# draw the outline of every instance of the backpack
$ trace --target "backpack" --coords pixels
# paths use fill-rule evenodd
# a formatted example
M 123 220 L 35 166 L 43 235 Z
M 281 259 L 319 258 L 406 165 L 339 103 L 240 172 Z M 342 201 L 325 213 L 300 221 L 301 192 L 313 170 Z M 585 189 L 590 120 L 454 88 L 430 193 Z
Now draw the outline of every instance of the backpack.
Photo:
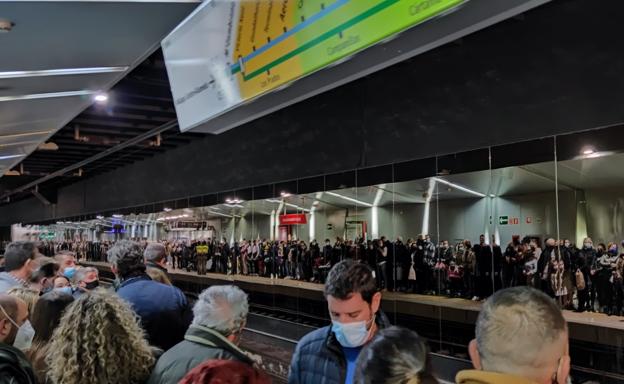
M 576 273 L 575 271 L 576 284 L 577 290 L 581 291 L 585 289 L 586 287 L 586 285 L 583 273 L 579 270 L 581 269 L 577 269 Z

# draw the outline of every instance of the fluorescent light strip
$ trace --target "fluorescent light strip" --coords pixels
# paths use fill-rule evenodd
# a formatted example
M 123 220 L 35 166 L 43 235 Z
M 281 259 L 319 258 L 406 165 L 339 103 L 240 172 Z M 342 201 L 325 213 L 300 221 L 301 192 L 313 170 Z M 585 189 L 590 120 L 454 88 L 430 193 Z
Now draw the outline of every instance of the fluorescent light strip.
M 27 156 L 24 154 L 19 154 L 17 155 L 12 155 L 0 156 L 0 160 L 4 160 L 16 158 Z
M 213 214 L 222 216 L 231 218 L 234 216 L 226 214 L 219 212 L 217 212 L 209 210 L 206 212 Z
M 34 144 L 40 144 L 40 141 L 36 140 L 31 140 L 27 141 L 22 141 L 10 143 L 1 143 L 0 141 L 0 148 L 5 147 L 16 146 Z
M 306 212 L 310 212 L 310 210 L 299 206 L 291 203 L 288 203 L 284 202 L 285 205 L 290 207 L 298 209 Z M 281 204 L 282 202 L 281 200 L 267 199 L 266 200 L 267 202 L 278 203 L 276 204 Z
M 457 189 L 474 195 L 480 197 L 486 197 L 486 195 L 476 191 L 467 188 L 450 182 L 439 178 L 433 178 L 433 180 L 440 183 L 453 187 Z
M 5 101 L 32 100 L 37 99 L 54 98 L 61 97 L 84 96 L 88 96 L 96 93 L 95 91 L 85 90 L 75 91 L 58 92 L 37 94 L 33 94 L 10 96 L 0 96 L 0 102 Z
M 369 203 L 365 202 L 355 199 L 345 196 L 332 192 L 324 192 L 332 196 L 340 198 L 358 204 L 368 207 L 373 207 L 373 205 Z
M 47 130 L 49 131 L 43 131 L 29 132 L 13 134 L 5 135 L 0 135 L 0 140 L 3 139 L 8 138 L 21 137 L 25 136 L 42 135 L 49 134 L 53 132 L 52 130 Z
M 76 75 L 123 72 L 130 68 L 126 66 L 119 66 L 117 67 L 98 67 L 76 68 L 42 70 L 20 71 L 12 71 L 0 72 L 0 79 L 24 78 L 29 77 L 57 76 Z

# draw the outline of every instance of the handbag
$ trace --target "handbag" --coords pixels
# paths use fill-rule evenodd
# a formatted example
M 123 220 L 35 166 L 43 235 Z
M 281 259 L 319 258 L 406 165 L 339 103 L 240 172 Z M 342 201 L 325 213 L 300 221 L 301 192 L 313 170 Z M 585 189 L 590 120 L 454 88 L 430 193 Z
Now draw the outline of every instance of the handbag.
M 416 272 L 413 265 L 410 266 L 408 277 L 408 280 L 415 281 L 416 279 Z
M 581 291 L 585 289 L 586 287 L 586 285 L 583 273 L 579 270 L 581 269 L 577 269 L 577 270 L 575 273 L 576 284 L 577 290 Z

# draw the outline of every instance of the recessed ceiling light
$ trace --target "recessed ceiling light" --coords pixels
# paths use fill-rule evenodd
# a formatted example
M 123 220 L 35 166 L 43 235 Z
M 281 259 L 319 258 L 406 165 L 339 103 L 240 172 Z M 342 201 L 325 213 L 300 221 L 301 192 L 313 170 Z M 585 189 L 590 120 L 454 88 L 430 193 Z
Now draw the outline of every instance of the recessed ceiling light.
M 107 95 L 104 93 L 99 93 L 94 96 L 94 101 L 98 103 L 106 103 L 108 100 L 108 95 Z

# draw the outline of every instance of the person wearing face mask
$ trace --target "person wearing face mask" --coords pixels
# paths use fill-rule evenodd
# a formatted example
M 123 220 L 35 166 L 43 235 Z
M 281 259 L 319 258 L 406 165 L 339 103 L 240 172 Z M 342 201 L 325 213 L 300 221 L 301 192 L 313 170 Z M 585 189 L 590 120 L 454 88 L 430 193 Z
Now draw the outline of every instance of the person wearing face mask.
M 199 296 L 193 308 L 194 318 L 183 340 L 164 353 L 158 360 L 147 384 L 162 384 L 177 383 L 185 376 L 187 372 L 205 361 L 218 359 L 227 360 L 234 360 L 251 366 L 255 363 L 250 355 L 238 347 L 241 335 L 245 326 L 249 307 L 247 295 L 238 287 L 231 285 L 212 286 L 203 291 Z
M 568 328 L 562 313 L 553 300 L 542 292 L 529 287 L 515 287 L 502 290 L 496 293 L 485 302 L 478 316 L 476 327 L 476 338 L 469 343 L 469 353 L 475 370 L 460 371 L 456 377 L 456 384 L 568 384 L 571 361 L 569 355 Z
M 59 265 L 55 262 L 53 258 L 47 257 L 41 257 L 37 259 L 39 267 L 32 273 L 30 281 L 30 288 L 38 290 L 42 295 L 54 289 L 54 278 L 58 275 Z
M 375 335 L 381 329 L 389 327 L 389 322 L 386 316 L 380 311 L 381 295 L 377 288 L 372 271 L 367 265 L 350 260 L 346 260 L 333 267 L 328 276 L 324 289 L 332 324 L 309 333 L 300 340 L 292 358 L 288 382 L 292 384 L 338 383 L 350 384 L 353 382 L 357 358 L 361 350 Z
M 83 294 L 91 291 L 95 289 L 99 286 L 99 272 L 96 268 L 92 267 L 86 267 L 84 268 L 79 268 L 75 274 L 73 278 L 74 285 L 76 286 L 76 290 L 73 293 L 74 298 L 79 298 Z
M 77 269 L 75 258 L 75 253 L 68 251 L 62 251 L 53 257 L 60 266 L 59 270 L 59 274 L 64 276 L 71 280 L 73 277 Z
M 13 346 L 22 326 L 26 322 L 28 315 L 27 304 L 20 299 L 4 294 L 0 294 L 0 379 L 2 382 L 19 384 L 35 384 L 36 380 L 30 363 L 21 351 Z
M 31 321 L 31 316 L 35 306 L 39 298 L 39 291 L 28 288 L 18 287 L 13 287 L 6 293 L 11 296 L 20 299 L 27 304 L 28 318 L 20 327 L 19 331 L 13 344 L 13 346 L 23 351 L 30 349 L 35 332 L 32 326 Z
M 578 303 L 577 312 L 589 311 L 593 311 L 594 294 L 591 273 L 591 269 L 596 259 L 596 251 L 593 247 L 592 239 L 588 237 L 583 240 L 583 248 L 577 253 L 575 268 L 581 273 L 583 277 L 585 287 L 582 290 L 575 281 L 575 284 L 577 289 Z
M 624 252 L 621 252 L 615 264 L 614 277 L 615 302 L 616 310 L 614 314 L 618 316 L 623 316 L 624 296 Z M 621 242 L 622 246 L 624 251 L 624 241 Z
M 0 293 L 6 293 L 10 288 L 20 286 L 25 287 L 29 287 L 29 281 L 33 273 L 38 267 L 35 259 L 40 255 L 34 242 L 18 241 L 9 243 L 6 249 L 4 257 L 5 259 L 5 272 L 0 272 Z
M 598 282 L 597 290 L 598 296 L 598 300 L 601 312 L 612 316 L 614 291 L 613 286 L 613 275 L 614 269 L 618 256 L 618 246 L 614 243 L 610 243 L 606 248 L 607 252 L 602 255 L 598 258 L 596 275 Z

